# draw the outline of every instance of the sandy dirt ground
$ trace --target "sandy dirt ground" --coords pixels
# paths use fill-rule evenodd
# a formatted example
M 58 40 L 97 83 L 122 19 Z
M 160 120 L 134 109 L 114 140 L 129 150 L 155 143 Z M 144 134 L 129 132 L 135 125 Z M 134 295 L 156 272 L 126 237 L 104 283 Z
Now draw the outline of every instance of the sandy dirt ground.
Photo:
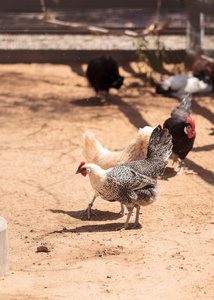
M 116 231 L 116 228 L 124 223 L 126 217 L 119 214 L 120 206 L 118 202 L 110 203 L 98 197 L 92 210 L 97 214 L 89 220 L 80 214 L 86 209 L 93 196 L 93 191 L 89 182 L 89 178 L 74 174 L 82 158 L 82 134 L 89 129 L 105 147 L 111 150 L 122 150 L 135 136 L 139 127 L 161 125 L 170 114 L 172 108 L 179 104 L 178 100 L 156 95 L 154 88 L 147 85 L 139 75 L 137 63 L 120 65 L 120 73 L 125 76 L 124 85 L 118 92 L 111 90 L 110 105 L 106 106 L 99 105 L 94 99 L 95 94 L 89 85 L 84 75 L 86 65 L 76 64 L 69 65 L 32 64 L 0 65 L 0 136 L 1 140 L 0 155 L 1 159 L 0 190 L 1 194 L 0 207 L 0 215 L 8 221 L 10 271 L 0 279 L 0 300 L 12 300 L 111 299 L 214 299 L 214 177 L 214 94 L 194 96 L 192 106 L 192 115 L 196 122 L 197 135 L 193 151 L 187 156 L 183 175 L 176 175 L 171 157 L 163 180 L 159 180 L 162 190 L 159 199 L 152 205 L 141 209 L 140 220 L 142 227 L 134 230 Z M 37 246 L 46 245 L 50 252 L 37 252 Z

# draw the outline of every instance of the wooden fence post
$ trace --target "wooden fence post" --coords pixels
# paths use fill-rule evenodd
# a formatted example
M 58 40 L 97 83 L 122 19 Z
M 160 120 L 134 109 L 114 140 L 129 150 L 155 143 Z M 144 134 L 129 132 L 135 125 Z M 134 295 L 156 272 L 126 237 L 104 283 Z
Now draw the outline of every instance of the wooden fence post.
M 188 15 L 187 26 L 187 51 L 195 51 L 196 46 L 197 47 L 200 49 L 201 49 L 201 35 L 200 18 L 200 14 L 201 13 L 197 12 L 196 13 Z

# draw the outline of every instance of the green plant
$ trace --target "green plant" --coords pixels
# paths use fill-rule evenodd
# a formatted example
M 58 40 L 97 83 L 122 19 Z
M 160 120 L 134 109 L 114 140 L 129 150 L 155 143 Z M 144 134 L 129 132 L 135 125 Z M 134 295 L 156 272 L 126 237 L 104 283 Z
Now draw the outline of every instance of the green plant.
M 154 80 L 154 73 L 156 72 L 161 73 L 164 67 L 164 64 L 169 62 L 166 51 L 166 48 L 164 44 L 160 39 L 160 35 L 155 35 L 151 36 L 150 37 L 150 42 L 153 42 L 155 46 L 155 51 L 152 53 L 148 46 L 149 42 L 147 38 L 143 37 L 138 46 L 137 53 L 138 57 L 138 61 L 143 63 L 150 67 L 149 68 L 145 74 L 144 72 L 144 77 L 147 77 L 146 78 L 151 85 L 154 85 L 155 81 Z M 152 41 L 151 37 L 154 39 Z

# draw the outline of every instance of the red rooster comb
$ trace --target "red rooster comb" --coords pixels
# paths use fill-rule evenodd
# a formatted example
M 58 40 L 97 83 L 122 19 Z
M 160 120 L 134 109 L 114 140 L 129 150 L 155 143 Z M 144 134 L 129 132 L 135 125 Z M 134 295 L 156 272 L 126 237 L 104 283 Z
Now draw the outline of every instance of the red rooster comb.
M 205 68 L 211 75 L 212 73 L 212 69 L 210 65 L 208 64 L 206 64 Z
M 78 172 L 80 170 L 83 165 L 85 165 L 85 164 L 84 160 L 83 162 L 81 162 L 78 168 Z
M 195 121 L 196 120 L 194 120 L 189 116 L 188 115 L 187 120 L 191 125 L 192 127 L 192 131 L 195 131 L 195 125 L 196 127 Z

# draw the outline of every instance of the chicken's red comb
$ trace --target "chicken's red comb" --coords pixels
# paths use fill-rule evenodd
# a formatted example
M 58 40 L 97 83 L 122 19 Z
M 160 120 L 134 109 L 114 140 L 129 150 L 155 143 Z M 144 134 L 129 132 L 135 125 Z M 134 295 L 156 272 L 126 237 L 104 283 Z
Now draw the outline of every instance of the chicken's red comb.
M 191 125 L 192 127 L 192 131 L 195 131 L 195 125 L 196 127 L 195 121 L 196 120 L 194 120 L 189 116 L 188 115 L 187 120 Z
M 211 75 L 212 73 L 212 69 L 210 65 L 208 64 L 206 64 L 205 68 Z
M 79 166 L 78 168 L 78 172 L 82 166 L 86 164 L 84 163 L 86 162 L 82 161 Z

